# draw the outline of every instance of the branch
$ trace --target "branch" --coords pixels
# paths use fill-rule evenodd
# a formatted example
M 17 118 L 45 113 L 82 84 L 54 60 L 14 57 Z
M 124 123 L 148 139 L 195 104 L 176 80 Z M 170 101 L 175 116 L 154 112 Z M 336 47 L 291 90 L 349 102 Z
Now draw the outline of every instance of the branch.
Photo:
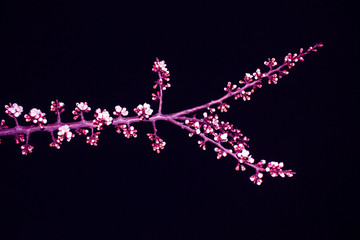
M 264 78 L 269 83 L 277 84 L 278 80 L 289 73 L 290 69 L 298 62 L 303 62 L 304 56 L 312 52 L 316 52 L 318 48 L 322 47 L 322 43 L 318 43 L 304 51 L 302 48 L 298 53 L 286 55 L 282 64 L 278 66 L 274 57 L 263 63 L 270 69 L 263 74 L 259 68 L 252 74 L 246 73 L 243 79 L 239 81 L 239 85 L 228 82 L 225 88 L 226 94 L 220 98 L 192 108 L 169 114 L 162 114 L 163 95 L 164 91 L 171 86 L 169 82 L 170 74 L 164 62 L 156 58 L 152 70 L 159 75 L 153 87 L 157 91 L 152 94 L 152 101 L 159 101 L 157 114 L 152 115 L 153 111 L 149 103 L 139 104 L 134 110 L 135 116 L 127 117 L 129 113 L 127 109 L 118 105 L 113 112 L 114 119 L 106 109 L 96 109 L 93 120 L 86 120 L 84 114 L 92 111 L 86 102 L 76 103 L 76 107 L 72 112 L 76 121 L 65 123 L 61 121 L 61 114 L 64 110 L 64 103 L 52 100 L 50 108 L 57 116 L 57 121 L 51 124 L 47 124 L 46 114 L 35 108 L 31 109 L 29 113 L 24 115 L 26 122 L 33 122 L 30 126 L 19 125 L 18 118 L 23 113 L 23 107 L 14 102 L 5 106 L 5 113 L 15 121 L 15 127 L 9 128 L 5 124 L 5 120 L 0 121 L 0 136 L 14 136 L 16 143 L 25 142 L 21 147 L 22 154 L 26 155 L 32 152 L 34 147 L 29 144 L 30 134 L 34 132 L 49 132 L 52 140 L 49 146 L 59 149 L 65 139 L 69 142 L 76 135 L 70 131 L 74 130 L 79 135 L 87 135 L 86 142 L 97 147 L 100 132 L 105 125 L 113 125 L 118 133 L 123 133 L 126 138 L 137 137 L 137 131 L 132 124 L 146 122 L 152 123 L 154 133 L 146 133 L 152 143 L 153 150 L 158 153 L 165 148 L 166 142 L 157 135 L 156 121 L 167 121 L 189 132 L 190 137 L 197 135 L 201 139 L 197 142 L 202 149 L 206 151 L 206 142 L 215 145 L 214 150 L 217 154 L 218 159 L 228 156 L 233 157 L 237 162 L 235 169 L 245 171 L 247 166 L 254 169 L 256 173 L 249 177 L 251 181 L 259 185 L 263 182 L 264 173 L 268 173 L 272 176 L 291 177 L 296 173 L 290 169 L 285 171 L 283 162 L 269 162 L 265 167 L 266 161 L 261 159 L 257 164 L 247 149 L 249 139 L 229 122 L 220 121 L 216 111 L 227 112 L 230 107 L 225 101 L 232 97 L 236 100 L 248 101 L 255 90 L 262 87 Z M 57 137 L 55 137 L 54 131 L 57 131 Z

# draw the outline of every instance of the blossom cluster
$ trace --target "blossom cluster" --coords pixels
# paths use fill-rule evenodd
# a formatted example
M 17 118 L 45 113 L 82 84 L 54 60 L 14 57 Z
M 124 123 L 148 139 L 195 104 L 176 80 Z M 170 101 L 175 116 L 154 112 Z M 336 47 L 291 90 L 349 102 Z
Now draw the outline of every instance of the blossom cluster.
M 159 84 L 160 85 L 160 89 L 163 90 L 165 90 L 171 86 L 169 82 L 170 79 L 169 78 L 170 74 L 167 68 L 164 60 L 160 61 L 159 60 L 157 57 L 155 62 L 153 66 L 152 71 L 157 72 L 159 76 L 159 79 L 155 80 L 155 85 L 153 87 L 155 90 Z
M 56 147 L 58 150 L 60 147 L 65 138 L 67 141 L 67 142 L 71 142 L 70 141 L 75 135 L 70 131 L 70 127 L 67 125 L 63 125 L 58 128 L 58 138 L 56 139 L 53 138 L 53 142 L 51 144 L 50 142 L 50 147 Z
M 187 118 L 184 122 L 185 126 L 189 127 L 190 131 L 190 136 L 198 135 L 203 139 L 198 141 L 199 146 L 204 150 L 206 150 L 206 143 L 209 142 L 214 144 L 215 146 L 214 150 L 217 155 L 217 159 L 219 159 L 230 155 L 237 159 L 238 163 L 236 167 L 237 170 L 242 169 L 243 171 L 247 168 L 243 165 L 248 165 L 252 166 L 255 161 L 247 149 L 249 139 L 241 133 L 241 130 L 236 128 L 228 122 L 223 121 L 219 121 L 219 116 L 214 112 L 216 112 L 215 108 L 208 108 L 209 112 L 203 112 L 203 119 L 196 119 L 196 121 L 192 121 Z
M 105 109 L 101 110 L 99 107 L 95 112 L 95 119 L 93 120 L 94 124 L 94 127 L 98 129 L 96 130 L 101 130 L 104 128 L 102 127 L 105 123 L 105 125 L 109 125 L 111 124 L 113 119 L 110 115 L 108 111 Z
M 100 132 L 96 132 L 94 133 L 90 136 L 87 136 L 86 140 L 86 144 L 87 143 L 91 145 L 96 146 L 98 145 L 99 137 Z
M 166 144 L 166 142 L 155 134 L 148 133 L 147 135 L 149 138 L 153 143 L 152 142 L 153 151 L 157 151 L 155 152 L 160 153 L 160 150 L 163 150 Z
M 123 133 L 126 138 L 137 137 L 137 131 L 133 124 L 144 122 L 152 123 L 154 133 L 146 133 L 151 142 L 153 150 L 158 153 L 165 148 L 166 142 L 158 136 L 156 124 L 157 121 L 167 121 L 188 131 L 190 137 L 199 137 L 198 144 L 205 151 L 209 143 L 213 145 L 218 159 L 230 156 L 236 160 L 236 171 L 244 171 L 248 168 L 254 169 L 256 173 L 250 176 L 250 180 L 257 185 L 261 185 L 265 174 L 275 177 L 292 177 L 295 173 L 290 169 L 284 170 L 284 162 L 267 162 L 261 159 L 257 163 L 249 151 L 249 140 L 239 129 L 229 122 L 220 120 L 220 114 L 230 111 L 230 103 L 224 102 L 233 98 L 248 101 L 255 90 L 262 87 L 262 80 L 266 79 L 269 84 L 276 84 L 280 78 L 288 74 L 290 69 L 294 67 L 296 63 L 304 61 L 304 56 L 316 50 L 323 45 L 319 43 L 305 50 L 301 48 L 299 53 L 290 53 L 285 56 L 283 63 L 279 65 L 275 58 L 269 58 L 263 63 L 269 69 L 263 73 L 259 68 L 253 74 L 248 73 L 236 84 L 228 82 L 225 88 L 226 94 L 219 98 L 198 106 L 174 113 L 164 115 L 161 110 L 163 102 L 163 91 L 170 87 L 169 78 L 170 74 L 164 61 L 156 58 L 152 70 L 158 74 L 158 78 L 155 82 L 154 88 L 159 90 L 152 94 L 152 100 L 160 102 L 157 113 L 153 115 L 154 111 L 148 103 L 140 104 L 134 109 L 136 116 L 129 116 L 127 108 L 116 105 L 112 114 L 105 109 L 96 108 L 92 119 L 86 120 L 84 114 L 92 111 L 87 102 L 76 103 L 76 107 L 72 111 L 74 122 L 65 123 L 61 121 L 61 115 L 65 110 L 65 104 L 57 100 L 51 101 L 50 110 L 58 116 L 55 123 L 48 124 L 45 115 L 40 109 L 32 108 L 29 113 L 24 115 L 25 121 L 33 123 L 33 125 L 21 126 L 18 120 L 24 108 L 16 103 L 5 104 L 5 112 L 15 123 L 15 127 L 9 128 L 3 119 L 0 122 L 0 136 L 14 136 L 16 144 L 23 143 L 20 148 L 23 155 L 33 152 L 34 147 L 29 144 L 30 135 L 34 132 L 49 132 L 52 139 L 50 146 L 59 149 L 65 139 L 68 143 L 75 135 L 72 130 L 79 135 L 86 135 L 86 143 L 94 146 L 98 145 L 100 132 L 106 126 L 113 125 L 118 133 Z
M 132 137 L 136 138 L 137 136 L 137 130 L 133 127 L 135 126 L 129 126 L 125 124 L 121 124 L 121 125 L 116 126 L 116 132 L 120 134 L 122 131 L 123 133 L 126 138 L 130 138 Z
M 9 105 L 5 105 L 5 109 L 6 109 L 5 113 L 9 115 L 10 117 L 15 118 L 19 117 L 22 113 L 23 111 L 23 107 L 18 105 L 17 103 L 12 104 L 10 103 Z
M 21 151 L 23 155 L 27 155 L 28 153 L 32 153 L 32 152 L 34 148 L 33 146 L 29 144 L 26 144 L 21 146 Z
M 56 112 L 54 113 L 58 115 L 61 113 L 65 111 L 64 106 L 66 105 L 62 102 L 60 102 L 57 100 L 55 101 L 51 101 L 50 111 Z
M 34 108 L 30 110 L 29 114 L 25 114 L 25 116 L 24 116 L 27 122 L 31 122 L 31 120 L 34 124 L 38 124 L 41 129 L 43 129 L 47 122 L 47 119 L 45 117 L 46 114 L 41 112 L 41 110 L 36 108 Z
M 80 118 L 83 119 L 83 113 L 87 113 L 91 111 L 91 109 L 88 105 L 87 102 L 79 102 L 81 103 L 76 103 L 76 108 L 72 112 L 74 116 L 73 118 L 75 121 L 78 117 L 82 117 Z
M 115 111 L 113 113 L 114 115 L 119 116 L 124 116 L 124 117 L 128 115 L 128 112 L 126 108 L 124 107 L 120 107 L 118 104 L 115 108 Z
M 139 120 L 143 120 L 144 118 L 148 119 L 153 112 L 153 111 L 150 106 L 149 104 L 145 103 L 143 105 L 139 104 L 134 110 L 134 111 L 138 116 L 141 119 Z

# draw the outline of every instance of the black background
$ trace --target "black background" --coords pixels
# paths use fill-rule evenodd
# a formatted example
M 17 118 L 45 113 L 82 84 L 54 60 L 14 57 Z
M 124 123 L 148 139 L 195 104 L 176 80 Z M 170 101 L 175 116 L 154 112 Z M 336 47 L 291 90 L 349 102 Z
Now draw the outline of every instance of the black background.
M 50 101 L 57 99 L 65 103 L 64 123 L 72 120 L 71 114 L 76 102 L 87 101 L 93 110 L 99 107 L 111 110 L 119 104 L 130 110 L 145 102 L 151 103 L 154 109 L 156 105 L 151 99 L 152 87 L 157 75 L 150 70 L 156 57 L 165 60 L 171 73 L 171 87 L 165 92 L 163 109 L 166 114 L 202 104 L 222 96 L 224 87 L 228 81 L 237 82 L 247 72 L 252 72 L 261 67 L 264 71 L 263 61 L 275 56 L 279 63 L 288 52 L 297 52 L 301 47 L 306 48 L 318 42 L 325 43 L 319 52 L 309 55 L 275 86 L 266 84 L 254 94 L 250 102 L 230 101 L 230 111 L 220 117 L 238 127 L 250 138 L 250 150 L 255 159 L 284 162 L 286 167 L 297 171 L 295 177 L 286 179 L 266 177 L 262 186 L 253 185 L 248 179 L 253 173 L 251 169 L 243 173 L 235 172 L 235 159 L 228 158 L 217 160 L 211 146 L 205 152 L 198 147 L 197 139 L 187 138 L 187 132 L 165 122 L 157 123 L 158 133 L 167 143 L 165 150 L 159 154 L 154 153 L 145 134 L 152 131 L 151 124 L 135 124 L 139 137 L 128 140 L 109 127 L 102 132 L 98 148 L 89 146 L 83 137 L 77 136 L 59 150 L 49 148 L 50 136 L 45 133 L 31 134 L 30 143 L 36 147 L 30 156 L 22 156 L 19 148 L 10 137 L 1 137 L 0 154 L 1 220 L 0 239 L 251 239 L 356 239 L 359 233 L 359 219 L 355 208 L 357 192 L 355 164 L 359 159 L 352 146 L 358 143 L 356 114 L 358 110 L 356 87 L 359 26 L 354 23 L 356 16 L 353 5 L 347 2 L 289 1 L 280 3 L 272 1 L 197 3 L 121 2 L 117 1 L 70 4 L 53 1 L 47 4 L 33 3 L 4 6 L 1 11 L 1 39 L 0 104 L 19 103 L 27 113 L 33 106 L 47 113 L 48 121 L 53 122 L 56 117 L 49 111 Z M 0 118 L 13 126 L 3 109 Z

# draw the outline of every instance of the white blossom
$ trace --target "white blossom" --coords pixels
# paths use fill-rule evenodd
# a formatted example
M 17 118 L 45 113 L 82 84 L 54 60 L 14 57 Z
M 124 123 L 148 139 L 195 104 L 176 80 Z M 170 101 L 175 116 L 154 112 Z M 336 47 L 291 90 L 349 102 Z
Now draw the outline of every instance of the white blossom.
M 67 141 L 69 142 L 74 135 L 73 134 L 70 130 L 69 126 L 68 125 L 64 125 L 58 128 L 58 136 L 61 138 L 66 137 Z
M 116 106 L 115 107 L 115 111 L 112 113 L 115 115 L 117 115 L 121 114 L 123 116 L 127 116 L 128 114 L 128 112 L 126 108 L 124 107 L 122 107 L 118 105 Z
M 81 103 L 76 103 L 76 106 L 80 109 L 78 110 L 85 111 L 89 111 L 92 109 L 88 106 L 87 102 L 79 102 Z
M 242 152 L 237 154 L 239 158 L 240 157 L 245 158 L 249 156 L 249 151 L 245 149 L 243 149 Z
M 45 124 L 47 123 L 47 119 L 45 117 L 46 114 L 41 112 L 41 110 L 39 109 L 34 108 L 30 110 L 29 115 L 30 116 L 26 115 L 24 117 L 26 118 L 31 117 L 32 119 L 30 121 L 32 120 L 35 124 L 39 122 L 40 123 Z M 27 121 L 29 121 L 28 119 Z
M 151 116 L 149 115 L 151 115 L 153 111 L 150 107 L 150 104 L 145 103 L 144 105 L 144 109 L 145 115 Z
M 106 126 L 107 125 L 110 125 L 113 119 L 110 115 L 109 112 L 104 109 L 102 112 L 100 108 L 99 107 L 96 111 L 97 114 L 96 119 L 99 121 L 105 121 Z
M 228 134 L 226 133 L 220 135 L 221 140 L 226 141 L 227 141 Z
M 41 110 L 34 108 L 32 109 L 31 110 L 29 114 L 31 117 L 35 118 L 36 116 L 40 116 L 41 114 Z
M 23 107 L 17 104 L 18 103 L 12 103 L 14 104 L 10 104 L 10 106 L 6 105 L 5 108 L 8 110 L 4 111 L 8 114 L 12 114 L 15 118 L 16 116 L 16 118 L 20 116 L 23 111 Z
M 154 111 L 150 108 L 150 104 L 144 103 L 143 105 L 139 104 L 134 110 L 140 118 L 149 118 L 149 117 L 153 112 Z

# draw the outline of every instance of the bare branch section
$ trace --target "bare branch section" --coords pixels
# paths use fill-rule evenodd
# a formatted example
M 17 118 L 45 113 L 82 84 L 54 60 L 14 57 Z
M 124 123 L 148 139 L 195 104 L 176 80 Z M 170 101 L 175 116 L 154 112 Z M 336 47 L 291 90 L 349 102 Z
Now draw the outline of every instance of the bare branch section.
M 198 106 L 171 114 L 162 114 L 163 96 L 165 90 L 170 87 L 170 74 L 164 61 L 156 58 L 152 70 L 159 75 L 153 87 L 155 91 L 152 95 L 152 101 L 158 101 L 158 108 L 156 114 L 148 103 L 139 104 L 133 111 L 136 115 L 128 117 L 129 112 L 126 107 L 116 106 L 112 115 L 105 109 L 96 108 L 93 120 L 86 120 L 84 115 L 89 113 L 91 109 L 86 102 L 76 103 L 76 108 L 72 111 L 74 122 L 65 123 L 61 121 L 61 114 L 64 110 L 64 103 L 57 100 L 51 102 L 50 110 L 57 115 L 57 121 L 51 124 L 47 123 L 46 114 L 36 108 L 31 109 L 29 113 L 24 115 L 25 121 L 33 124 L 26 126 L 20 125 L 18 120 L 24 108 L 16 103 L 5 105 L 5 112 L 15 123 L 15 127 L 10 128 L 5 124 L 5 120 L 0 120 L 0 136 L 14 136 L 16 144 L 23 143 L 20 148 L 23 155 L 33 152 L 34 147 L 29 142 L 31 133 L 38 132 L 48 132 L 51 138 L 49 146 L 59 149 L 63 142 L 69 142 L 75 137 L 75 133 L 79 135 L 86 135 L 86 143 L 96 146 L 99 140 L 99 136 L 104 126 L 113 125 L 118 133 L 123 133 L 126 138 L 137 137 L 137 130 L 132 126 L 136 123 L 149 122 L 153 127 L 153 133 L 146 133 L 152 143 L 153 150 L 158 153 L 165 148 L 166 142 L 158 136 L 156 121 L 167 121 L 189 132 L 189 136 L 199 136 L 198 144 L 204 151 L 209 144 L 213 145 L 218 159 L 228 156 L 233 157 L 236 161 L 235 169 L 245 171 L 248 166 L 256 171 L 249 179 L 259 186 L 263 181 L 263 177 L 266 172 L 273 177 L 292 177 L 295 173 L 291 169 L 285 170 L 283 162 L 268 162 L 261 160 L 256 162 L 248 150 L 248 138 L 242 134 L 240 130 L 230 123 L 219 120 L 218 112 L 227 112 L 230 106 L 226 101 L 231 99 L 248 101 L 256 89 L 261 88 L 265 78 L 268 84 L 275 84 L 284 76 L 288 74 L 290 69 L 297 63 L 304 61 L 304 56 L 312 52 L 316 52 L 318 48 L 323 46 L 322 43 L 318 43 L 306 50 L 302 49 L 297 53 L 286 55 L 282 64 L 278 65 L 277 61 L 272 57 L 263 63 L 268 69 L 263 73 L 259 68 L 252 74 L 248 73 L 236 84 L 228 82 L 224 89 L 226 94 L 219 98 Z

